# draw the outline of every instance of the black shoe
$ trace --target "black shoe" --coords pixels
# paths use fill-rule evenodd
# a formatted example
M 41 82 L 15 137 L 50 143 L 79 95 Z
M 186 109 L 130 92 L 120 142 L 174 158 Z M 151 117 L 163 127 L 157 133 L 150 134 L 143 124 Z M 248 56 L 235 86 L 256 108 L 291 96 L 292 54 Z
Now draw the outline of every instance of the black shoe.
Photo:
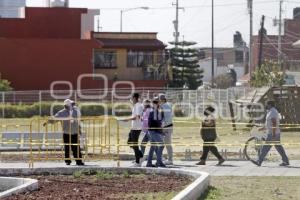
M 223 159 L 220 159 L 217 165 L 217 166 L 221 166 L 225 161 L 225 159 L 221 158 Z
M 78 166 L 82 166 L 86 165 L 82 162 L 80 162 L 75 164 Z
M 262 164 L 258 161 L 253 161 L 251 160 L 252 163 L 260 167 L 261 165 Z
M 198 165 L 206 165 L 206 162 L 203 160 L 202 160 L 197 163 L 195 164 Z
M 157 162 L 155 166 L 158 167 L 162 168 L 166 168 L 166 165 L 164 163 L 160 163 L 158 164 Z
M 68 166 L 72 163 L 70 162 L 66 162 L 66 166 L 67 164 Z
M 152 164 L 147 164 L 146 167 L 153 168 L 157 167 L 156 166 Z
M 291 164 L 284 162 L 280 164 L 278 165 L 280 166 L 289 166 Z

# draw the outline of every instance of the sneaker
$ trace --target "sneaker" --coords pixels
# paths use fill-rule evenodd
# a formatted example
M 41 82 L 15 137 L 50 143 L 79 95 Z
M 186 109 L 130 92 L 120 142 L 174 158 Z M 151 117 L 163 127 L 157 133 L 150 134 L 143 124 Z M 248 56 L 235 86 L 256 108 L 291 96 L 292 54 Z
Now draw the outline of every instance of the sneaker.
M 217 166 L 221 166 L 225 161 L 225 159 L 220 159 L 217 165 Z
M 258 161 L 253 161 L 251 160 L 252 163 L 260 167 L 261 165 L 262 164 Z
M 141 167 L 141 164 L 140 163 L 136 163 L 131 167 Z
M 197 163 L 195 164 L 198 165 L 205 165 L 206 164 L 204 160 L 202 160 Z
M 66 162 L 66 165 L 69 165 L 67 166 L 71 165 L 71 162 Z
M 278 165 L 280 166 L 289 166 L 291 164 L 284 162 L 280 164 Z
M 173 161 L 168 160 L 163 163 L 166 165 L 173 165 Z

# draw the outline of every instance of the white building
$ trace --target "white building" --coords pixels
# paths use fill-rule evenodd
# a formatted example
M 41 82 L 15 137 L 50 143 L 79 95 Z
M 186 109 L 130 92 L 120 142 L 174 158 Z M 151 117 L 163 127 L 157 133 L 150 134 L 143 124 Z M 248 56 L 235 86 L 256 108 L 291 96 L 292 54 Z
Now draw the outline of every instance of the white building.
M 26 0 L 0 0 L 0 17 L 3 18 L 24 18 L 25 16 L 25 9 L 24 9 L 26 5 Z
M 203 59 L 199 60 L 200 70 L 201 68 L 204 72 L 203 73 L 203 82 L 210 82 L 212 79 L 212 62 L 211 58 L 205 58 L 207 59 Z M 216 77 L 220 75 L 225 74 L 228 72 L 229 68 L 229 66 L 219 66 L 217 61 L 215 58 L 214 63 L 214 77 Z M 232 68 L 236 71 L 237 75 L 237 79 L 241 78 L 244 74 L 245 73 L 245 69 L 244 66 L 237 66 L 237 65 Z

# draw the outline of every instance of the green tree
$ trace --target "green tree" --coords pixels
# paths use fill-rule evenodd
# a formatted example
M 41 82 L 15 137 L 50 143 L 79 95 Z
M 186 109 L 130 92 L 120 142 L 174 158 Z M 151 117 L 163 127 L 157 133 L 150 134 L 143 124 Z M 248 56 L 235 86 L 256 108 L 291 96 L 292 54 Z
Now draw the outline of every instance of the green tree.
M 203 72 L 204 71 L 200 69 L 200 67 L 198 63 L 198 56 L 197 58 L 198 53 L 197 49 L 190 47 L 196 44 L 195 42 L 191 42 L 183 41 L 177 43 L 177 47 L 170 50 L 170 54 L 172 69 L 173 77 L 170 83 L 170 87 L 182 87 L 185 85 L 190 89 L 196 89 L 200 86 L 202 85 Z M 176 43 L 172 42 L 169 44 L 176 45 L 174 44 Z
M 271 60 L 265 60 L 261 67 L 262 68 L 256 67 L 256 68 L 252 75 L 250 82 L 251 86 L 254 87 L 273 86 L 281 86 L 285 83 L 284 78 L 284 76 L 281 70 L 280 64 Z
M 8 91 L 12 90 L 12 86 L 11 88 L 10 83 L 9 81 L 4 79 L 0 79 L 0 91 Z

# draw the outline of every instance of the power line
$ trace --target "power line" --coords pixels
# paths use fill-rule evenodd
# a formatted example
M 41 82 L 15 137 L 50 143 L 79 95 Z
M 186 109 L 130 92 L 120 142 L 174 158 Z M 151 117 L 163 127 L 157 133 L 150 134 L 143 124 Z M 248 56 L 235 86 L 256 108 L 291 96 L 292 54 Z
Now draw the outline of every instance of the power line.
M 215 4 L 214 7 L 224 7 L 239 6 L 243 6 L 246 4 L 244 3 L 233 3 L 229 4 Z M 182 7 L 185 9 L 202 8 L 208 7 L 209 8 L 212 6 L 210 5 L 205 5 L 201 4 L 203 5 L 196 5 L 186 6 Z M 174 9 L 174 7 L 172 6 L 166 6 L 164 7 L 149 7 L 149 9 L 156 10 Z M 106 7 L 108 8 L 103 7 L 105 8 L 99 8 L 102 10 L 118 10 L 125 9 L 127 8 L 114 7 L 116 8 L 110 7 L 112 8 Z M 254 3 L 256 4 L 261 4 L 270 3 L 279 2 L 277 1 L 274 0 L 270 1 L 260 1 Z

